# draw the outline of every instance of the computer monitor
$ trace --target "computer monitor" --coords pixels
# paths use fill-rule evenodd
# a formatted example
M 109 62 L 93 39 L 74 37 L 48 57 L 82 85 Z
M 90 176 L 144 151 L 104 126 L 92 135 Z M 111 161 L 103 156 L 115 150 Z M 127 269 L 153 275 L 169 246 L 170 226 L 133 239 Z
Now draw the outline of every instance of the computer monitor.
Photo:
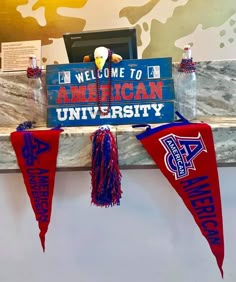
M 77 33 L 67 33 L 63 35 L 64 40 L 69 62 L 74 63 L 83 62 L 83 56 L 93 54 L 95 49 L 100 46 L 104 46 L 110 49 L 115 53 L 120 55 L 124 59 L 137 59 L 137 47 L 136 28 L 124 28 L 120 29 L 85 31 Z

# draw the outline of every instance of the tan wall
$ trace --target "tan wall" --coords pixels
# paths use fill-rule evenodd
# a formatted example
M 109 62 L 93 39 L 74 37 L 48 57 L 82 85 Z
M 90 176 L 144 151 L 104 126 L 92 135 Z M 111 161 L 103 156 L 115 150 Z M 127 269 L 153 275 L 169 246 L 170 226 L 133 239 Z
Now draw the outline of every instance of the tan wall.
M 137 28 L 139 49 L 139 57 L 155 57 L 172 56 L 174 61 L 179 61 L 183 46 L 189 42 L 192 46 L 194 59 L 198 61 L 207 60 L 235 59 L 236 41 L 236 13 L 235 0 L 209 0 L 205 1 L 183 0 L 128 0 L 124 1 L 90 0 L 57 0 L 53 1 L 43 0 L 2 0 L 1 4 L 0 19 L 1 28 L 0 37 L 0 42 L 18 41 L 38 39 L 42 39 L 42 54 L 44 64 L 57 62 L 61 63 L 68 62 L 62 37 L 65 32 L 75 32 L 85 30 L 91 30 L 133 26 Z

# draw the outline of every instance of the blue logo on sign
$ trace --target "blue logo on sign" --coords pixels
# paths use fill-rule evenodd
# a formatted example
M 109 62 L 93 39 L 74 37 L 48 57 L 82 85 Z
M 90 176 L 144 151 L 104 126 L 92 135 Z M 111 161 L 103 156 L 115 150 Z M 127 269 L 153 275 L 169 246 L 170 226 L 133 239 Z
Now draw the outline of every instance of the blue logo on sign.
M 147 70 L 148 72 L 148 79 L 156 79 L 160 78 L 160 66 L 148 66 Z
M 58 78 L 59 84 L 70 84 L 71 82 L 71 75 L 70 71 L 63 71 L 58 73 Z
M 194 159 L 198 156 L 203 152 L 207 152 L 206 147 L 204 143 L 200 134 L 200 132 L 197 137 L 182 137 L 172 134 L 167 135 L 167 136 L 160 138 L 160 142 L 161 142 L 166 151 L 165 158 L 165 162 L 167 169 L 175 175 L 175 179 L 179 179 L 189 175 L 189 169 L 196 170 L 194 163 Z

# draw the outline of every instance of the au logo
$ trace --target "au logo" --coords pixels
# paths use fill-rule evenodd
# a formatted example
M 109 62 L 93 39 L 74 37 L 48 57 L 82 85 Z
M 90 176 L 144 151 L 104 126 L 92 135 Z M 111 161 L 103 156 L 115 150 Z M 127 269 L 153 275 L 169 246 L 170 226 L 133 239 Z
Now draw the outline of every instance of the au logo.
M 58 75 L 58 80 L 59 84 L 70 84 L 71 82 L 71 75 L 70 71 L 61 71 L 63 72 L 59 72 Z
M 50 149 L 50 145 L 47 143 L 39 139 L 32 136 L 33 135 L 29 133 L 25 133 L 24 136 L 24 145 L 22 149 L 22 155 L 25 160 L 26 167 L 27 166 L 33 166 L 36 160 L 37 162 L 39 158 L 39 155 L 49 150 Z
M 166 151 L 165 158 L 165 164 L 168 170 L 175 175 L 175 179 L 179 179 L 185 177 L 189 175 L 189 169 L 196 170 L 194 162 L 197 157 L 203 152 L 207 152 L 206 147 L 200 134 L 200 132 L 197 137 L 181 137 L 174 134 L 170 134 L 164 137 L 160 138 L 160 142 L 161 142 Z
M 148 66 L 147 70 L 148 74 L 148 79 L 156 79 L 160 78 L 160 66 Z

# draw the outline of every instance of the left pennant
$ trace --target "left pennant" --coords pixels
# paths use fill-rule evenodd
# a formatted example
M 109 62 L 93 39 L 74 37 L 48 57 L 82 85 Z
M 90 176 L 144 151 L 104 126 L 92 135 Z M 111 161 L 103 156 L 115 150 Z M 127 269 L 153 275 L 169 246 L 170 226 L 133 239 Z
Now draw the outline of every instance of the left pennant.
M 55 129 L 51 130 L 44 130 L 20 131 L 12 132 L 10 137 L 12 145 L 14 149 L 19 167 L 22 173 L 27 192 L 37 221 L 39 226 L 40 231 L 39 235 L 43 251 L 45 251 L 45 236 L 50 222 L 52 205 L 52 200 L 54 191 L 54 187 L 56 167 L 59 143 L 59 139 L 60 133 L 64 130 L 60 129 Z

